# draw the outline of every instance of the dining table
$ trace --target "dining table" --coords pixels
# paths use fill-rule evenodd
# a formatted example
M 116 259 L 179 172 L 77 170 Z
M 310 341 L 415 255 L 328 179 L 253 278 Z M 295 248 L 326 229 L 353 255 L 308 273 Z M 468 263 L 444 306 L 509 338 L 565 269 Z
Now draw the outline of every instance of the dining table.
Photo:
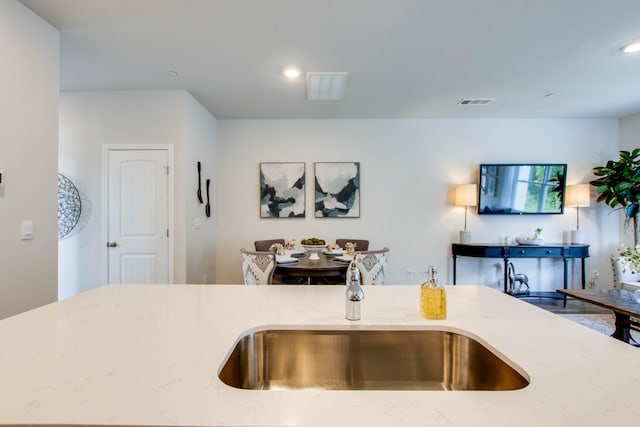
M 281 276 L 285 279 L 294 279 L 288 281 L 303 280 L 307 285 L 316 284 L 344 284 L 346 279 L 346 274 L 350 263 L 350 259 L 344 255 L 330 254 L 323 252 L 318 253 L 318 259 L 310 259 L 311 252 L 302 252 L 294 253 L 281 262 L 277 262 L 275 274 Z M 295 257 L 295 261 L 289 259 Z
M 615 330 L 611 336 L 626 343 L 630 343 L 631 339 L 630 330 L 639 330 L 640 323 L 635 320 L 631 320 L 632 317 L 636 319 L 640 318 L 640 302 L 634 293 L 623 289 L 557 289 L 558 293 L 608 309 L 614 312 L 615 318 Z

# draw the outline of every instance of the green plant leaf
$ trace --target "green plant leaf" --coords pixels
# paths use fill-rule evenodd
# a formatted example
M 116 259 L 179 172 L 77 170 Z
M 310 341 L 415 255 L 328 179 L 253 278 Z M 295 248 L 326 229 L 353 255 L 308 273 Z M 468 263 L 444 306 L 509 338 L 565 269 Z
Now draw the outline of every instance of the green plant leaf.
M 610 207 L 614 209 L 624 209 L 626 218 L 633 220 L 634 231 L 634 244 L 637 244 L 636 240 L 637 232 L 637 217 L 640 212 L 640 148 L 636 148 L 630 151 L 624 150 L 619 151 L 619 158 L 616 160 L 608 160 L 605 166 L 595 166 L 592 171 L 597 178 L 588 183 L 596 188 L 598 196 L 596 200 L 597 203 L 605 203 Z

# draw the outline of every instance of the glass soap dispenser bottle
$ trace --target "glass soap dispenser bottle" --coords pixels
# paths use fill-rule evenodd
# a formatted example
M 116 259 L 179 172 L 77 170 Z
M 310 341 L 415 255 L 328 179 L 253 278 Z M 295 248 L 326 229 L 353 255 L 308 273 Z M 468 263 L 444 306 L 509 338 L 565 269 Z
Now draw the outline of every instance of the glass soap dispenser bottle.
M 421 285 L 421 315 L 427 319 L 441 320 L 446 319 L 447 312 L 446 293 L 444 287 L 438 282 L 437 275 L 437 268 L 434 266 L 428 266 L 428 278 L 426 282 Z

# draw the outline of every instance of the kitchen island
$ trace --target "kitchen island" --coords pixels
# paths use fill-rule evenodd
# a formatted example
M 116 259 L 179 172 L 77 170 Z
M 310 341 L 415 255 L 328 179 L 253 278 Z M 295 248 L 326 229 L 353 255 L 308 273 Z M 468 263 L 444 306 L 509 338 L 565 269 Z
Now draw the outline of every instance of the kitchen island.
M 361 320 L 353 323 L 344 319 L 344 286 L 142 285 L 110 285 L 0 321 L 0 425 L 48 424 L 55 425 L 239 426 L 574 426 L 633 425 L 640 415 L 640 350 L 485 286 L 448 286 L 448 320 L 428 321 L 419 316 L 419 286 L 366 286 Z M 517 391 L 410 391 L 242 390 L 225 385 L 217 374 L 231 348 L 245 331 L 264 326 L 322 327 L 333 326 L 344 328 L 391 327 L 438 328 L 464 331 L 492 348 L 527 376 L 531 384 Z

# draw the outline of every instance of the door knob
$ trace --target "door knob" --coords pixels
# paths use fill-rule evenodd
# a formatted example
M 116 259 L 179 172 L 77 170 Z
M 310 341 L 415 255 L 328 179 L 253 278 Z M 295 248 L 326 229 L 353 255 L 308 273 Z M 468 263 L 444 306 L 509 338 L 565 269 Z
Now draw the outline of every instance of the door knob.
M 116 247 L 117 247 L 118 244 L 115 242 L 107 242 L 107 247 L 111 248 Z

